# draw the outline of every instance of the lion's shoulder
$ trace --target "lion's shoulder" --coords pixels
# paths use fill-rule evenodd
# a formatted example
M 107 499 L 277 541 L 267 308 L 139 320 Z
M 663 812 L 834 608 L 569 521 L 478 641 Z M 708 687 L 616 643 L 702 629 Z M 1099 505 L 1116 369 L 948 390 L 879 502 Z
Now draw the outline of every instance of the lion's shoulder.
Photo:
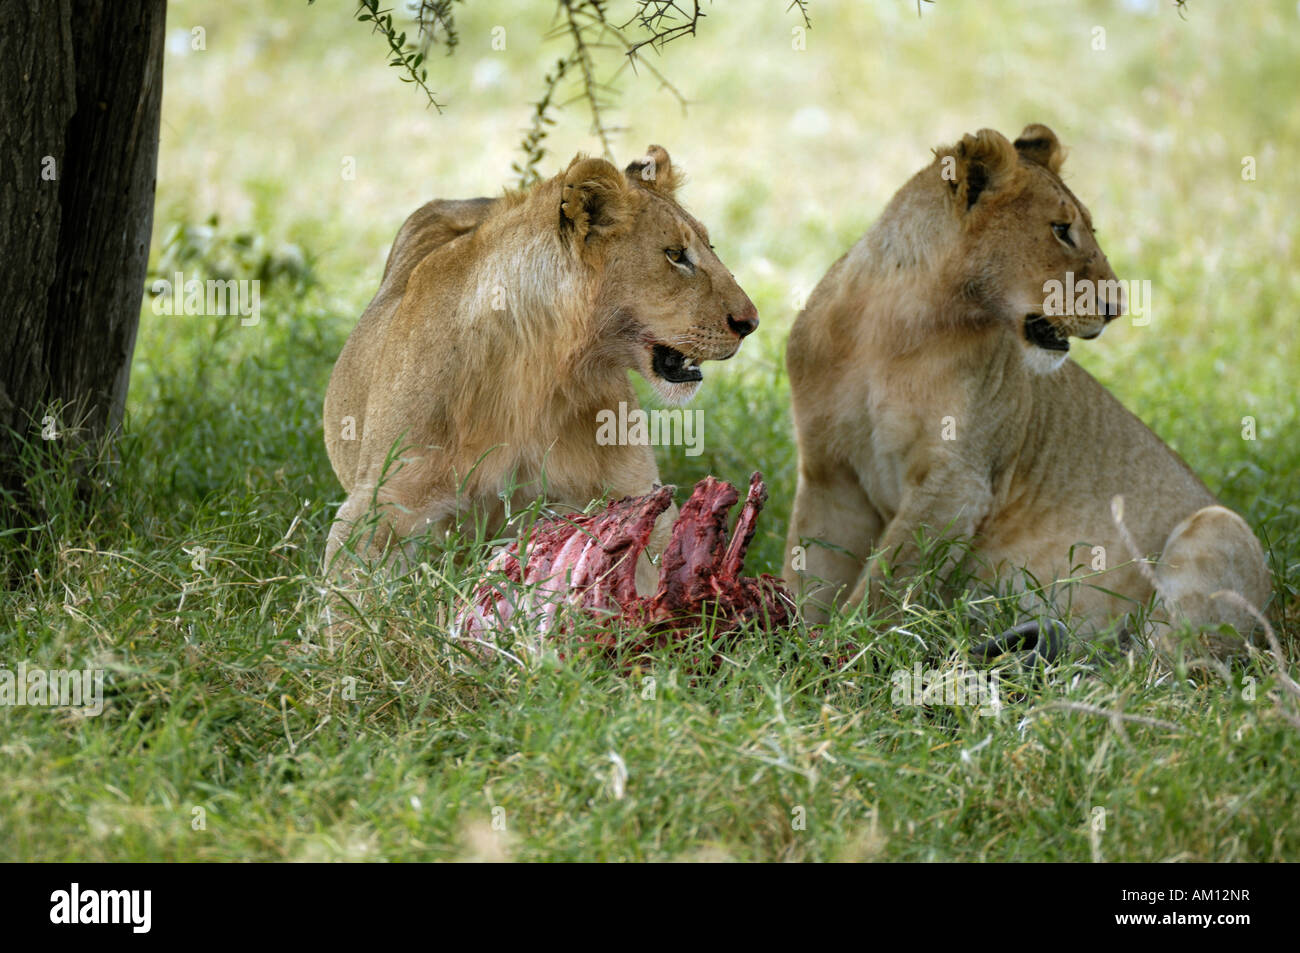
M 426 203 L 408 216 L 399 230 L 388 257 L 382 279 L 387 284 L 391 276 L 400 288 L 416 265 L 436 249 L 459 237 L 475 230 L 502 203 L 501 199 L 481 197 L 462 200 L 435 199 Z

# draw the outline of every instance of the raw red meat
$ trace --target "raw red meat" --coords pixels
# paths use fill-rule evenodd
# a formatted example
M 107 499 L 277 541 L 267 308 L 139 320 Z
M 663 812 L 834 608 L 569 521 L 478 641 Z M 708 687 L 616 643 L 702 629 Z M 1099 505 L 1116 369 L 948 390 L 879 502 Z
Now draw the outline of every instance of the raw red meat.
M 514 543 L 493 558 L 475 590 L 472 603 L 461 612 L 451 630 L 456 637 L 486 646 L 497 643 L 497 636 L 510 631 L 556 637 L 568 632 L 568 613 L 575 609 L 608 622 L 589 639 L 608 650 L 631 654 L 678 640 L 701 637 L 708 627 L 715 647 L 751 620 L 775 629 L 787 629 L 794 623 L 794 601 L 780 580 L 765 574 L 757 578 L 741 576 L 745 554 L 768 491 L 757 471 L 751 478 L 747 496 L 730 539 L 727 534 L 728 513 L 739 498 L 735 486 L 709 476 L 697 484 L 674 522 L 671 538 L 661 558 L 658 591 L 651 597 L 638 596 L 635 585 L 636 565 L 658 517 L 670 506 L 674 487 L 663 487 L 645 496 L 621 499 L 598 513 L 575 518 L 552 518 L 536 522 L 527 538 Z

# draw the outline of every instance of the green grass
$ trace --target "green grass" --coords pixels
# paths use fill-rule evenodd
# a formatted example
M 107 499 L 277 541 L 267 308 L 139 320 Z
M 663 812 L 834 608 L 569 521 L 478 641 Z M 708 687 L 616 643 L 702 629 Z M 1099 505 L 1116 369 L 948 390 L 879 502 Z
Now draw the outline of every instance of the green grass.
M 540 40 L 546 4 L 508 17 L 508 54 L 490 53 L 488 4 L 468 4 L 460 53 L 431 61 L 430 83 L 451 108 L 439 118 L 384 65 L 381 44 L 337 10 L 185 1 L 168 7 L 172 29 L 206 26 L 207 51 L 168 55 L 154 264 L 241 276 L 265 269 L 261 324 L 143 313 L 120 465 L 92 508 L 78 503 L 60 446 L 32 445 L 31 483 L 50 513 L 34 537 L 0 536 L 0 562 L 26 573 L 0 600 L 0 665 L 107 669 L 105 712 L 95 719 L 39 708 L 0 708 L 0 859 L 472 859 L 1278 860 L 1300 858 L 1298 731 L 1281 716 L 1278 667 L 1261 656 L 1221 678 L 1201 672 L 1162 674 L 1146 655 L 1099 663 L 1077 651 L 1041 679 L 1007 675 L 1001 717 L 979 717 L 971 706 L 895 704 L 890 676 L 917 663 L 950 668 L 978 618 L 1002 619 L 998 602 L 939 604 L 927 582 L 902 627 L 847 616 L 817 640 L 752 632 L 716 673 L 691 673 L 686 658 L 665 649 L 625 676 L 599 657 L 544 657 L 531 667 L 470 664 L 445 641 L 446 607 L 471 581 L 481 552 L 427 550 L 413 578 L 375 583 L 365 626 L 330 641 L 319 629 L 321 551 L 340 491 L 323 452 L 319 410 L 331 364 L 378 280 L 385 248 L 406 212 L 428 197 L 490 194 L 504 184 L 542 71 L 558 52 Z M 1151 279 L 1156 307 L 1149 327 L 1120 322 L 1100 341 L 1076 349 L 1080 360 L 1177 450 L 1268 541 L 1276 591 L 1270 618 L 1292 651 L 1300 631 L 1300 441 L 1296 394 L 1300 171 L 1287 158 L 1300 148 L 1294 3 L 1190 4 L 1187 21 L 1104 2 L 1009 4 L 998 19 L 984 5 L 881 3 L 850 17 L 851 4 L 815 3 L 807 51 L 790 51 L 790 18 L 776 2 L 747 20 L 717 4 L 701 37 L 671 46 L 664 60 L 694 103 L 685 115 L 649 83 L 625 83 L 619 159 L 658 141 L 692 174 L 684 198 L 758 305 L 765 324 L 734 361 L 714 366 L 696 405 L 705 411 L 705 453 L 659 452 L 664 479 L 686 486 L 709 472 L 737 483 L 762 468 L 774 493 L 749 559 L 749 571 L 779 571 L 796 466 L 781 353 L 794 305 L 937 145 L 986 124 L 1013 133 L 1030 120 L 1048 122 L 1074 151 L 1066 166 L 1120 277 Z M 551 168 L 593 143 L 576 108 L 555 127 Z M 216 215 L 217 237 L 165 246 L 170 229 Z M 1107 26 L 1108 51 L 1090 50 L 1092 26 Z M 1245 155 L 1257 157 L 1257 180 L 1240 177 Z M 1258 439 L 1242 440 L 1242 417 L 1256 418 Z M 357 157 L 357 178 L 339 175 L 343 156 Z M 823 654 L 854 658 L 844 669 L 822 663 Z

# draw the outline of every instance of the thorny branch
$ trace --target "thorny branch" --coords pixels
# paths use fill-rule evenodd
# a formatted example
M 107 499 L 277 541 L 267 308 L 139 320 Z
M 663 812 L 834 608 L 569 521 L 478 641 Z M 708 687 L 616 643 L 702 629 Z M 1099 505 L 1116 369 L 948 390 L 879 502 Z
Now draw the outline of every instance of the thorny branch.
M 556 111 L 573 102 L 584 102 L 591 118 L 591 130 L 606 157 L 612 158 L 611 138 L 617 130 L 607 119 L 616 93 L 614 84 L 625 69 L 646 72 L 684 108 L 687 100 L 662 71 L 643 57 L 648 49 L 660 54 L 669 42 L 696 34 L 706 15 L 699 0 L 633 0 L 634 11 L 622 24 L 610 21 L 611 0 L 556 0 L 555 24 L 547 39 L 566 42 L 568 50 L 543 77 L 541 97 L 534 103 L 529 126 L 519 146 L 524 158 L 512 166 L 523 186 L 539 179 L 538 167 L 546 153 L 544 143 Z M 403 72 L 402 80 L 421 88 L 430 104 L 440 112 L 445 108 L 427 83 L 426 59 L 433 46 L 442 45 L 450 56 L 460 42 L 455 7 L 466 0 L 403 0 L 401 7 L 414 20 L 416 37 L 413 41 L 394 22 L 393 9 L 381 7 L 381 0 L 357 0 L 357 19 L 372 24 L 372 30 L 386 38 L 390 64 Z M 810 25 L 807 0 L 792 0 L 785 9 L 798 12 L 806 27 Z M 563 101 L 559 95 L 567 82 L 577 84 L 572 98 Z
M 621 24 L 610 21 L 608 12 L 615 0 L 556 0 L 556 18 L 559 22 L 547 38 L 566 41 L 570 49 L 543 78 L 541 98 L 534 103 L 530 125 L 520 145 L 524 161 L 512 164 L 522 186 L 538 180 L 538 166 L 545 154 L 547 127 L 554 124 L 551 112 L 576 101 L 584 101 L 590 114 L 592 134 L 598 138 L 605 156 L 612 158 L 611 135 L 617 130 L 606 121 L 615 92 L 613 84 L 627 67 L 638 73 L 641 66 L 684 107 L 687 102 L 678 89 L 642 53 L 648 49 L 660 54 L 671 41 L 697 34 L 706 15 L 699 0 L 629 0 L 634 12 Z M 402 80 L 420 88 L 439 113 L 444 109 L 427 83 L 426 57 L 433 46 L 442 44 L 450 56 L 461 41 L 454 8 L 467 0 L 401 0 L 402 9 L 415 21 L 417 39 L 412 42 L 393 22 L 393 10 L 381 8 L 381 0 L 357 0 L 356 19 L 371 23 L 373 31 L 382 34 L 388 47 L 389 63 L 403 72 Z M 796 13 L 805 28 L 811 28 L 810 0 L 782 0 L 787 13 Z M 619 65 L 603 75 L 600 53 L 620 50 Z M 568 101 L 556 101 L 562 84 L 571 77 L 579 84 L 576 94 Z M 1181 17 L 1186 15 L 1189 0 L 1171 0 Z M 916 0 L 919 16 L 922 2 L 934 4 L 937 0 Z

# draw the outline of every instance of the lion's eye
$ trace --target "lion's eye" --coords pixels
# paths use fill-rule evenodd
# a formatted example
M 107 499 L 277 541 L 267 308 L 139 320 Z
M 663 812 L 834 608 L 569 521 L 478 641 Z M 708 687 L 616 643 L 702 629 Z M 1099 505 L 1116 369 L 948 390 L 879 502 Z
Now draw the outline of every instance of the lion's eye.
M 1053 223 L 1051 227 L 1057 239 L 1072 247 L 1074 243 L 1070 236 L 1070 223 Z
M 675 265 L 684 265 L 689 264 L 685 249 L 682 247 L 670 247 L 664 251 L 669 261 Z

